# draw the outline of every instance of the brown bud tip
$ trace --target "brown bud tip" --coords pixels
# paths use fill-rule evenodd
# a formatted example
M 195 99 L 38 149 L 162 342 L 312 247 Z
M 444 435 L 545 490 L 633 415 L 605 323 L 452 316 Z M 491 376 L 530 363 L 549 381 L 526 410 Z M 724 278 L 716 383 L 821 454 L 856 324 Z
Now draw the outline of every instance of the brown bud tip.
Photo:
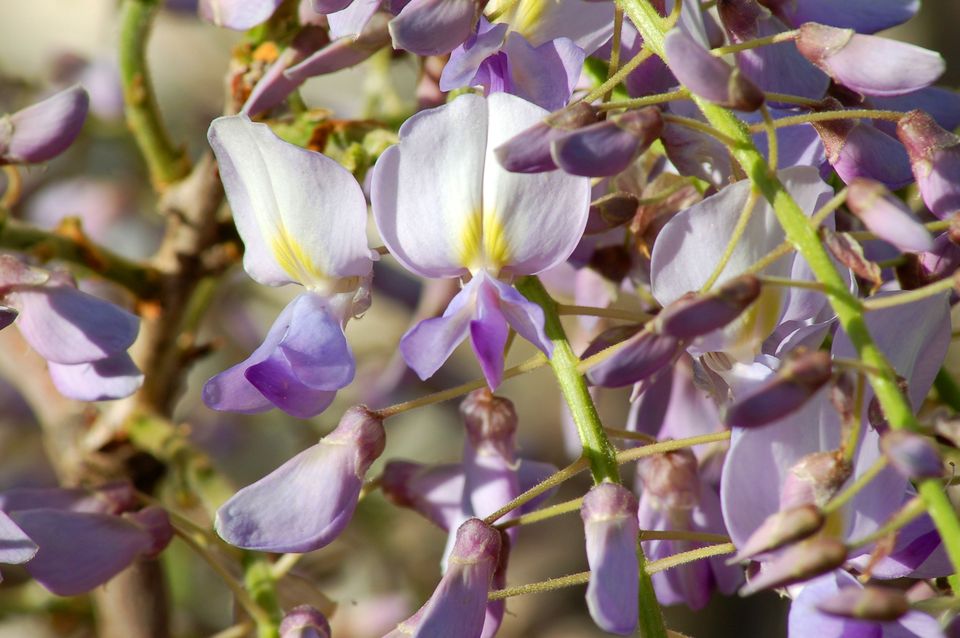
M 518 420 L 516 411 L 512 402 L 506 398 L 495 396 L 487 387 L 470 392 L 461 403 L 460 410 L 470 442 L 475 448 L 492 448 L 505 458 L 512 460 L 515 446 L 514 441 Z
M 747 540 L 734 557 L 728 560 L 728 564 L 739 563 L 750 559 L 760 554 L 768 552 L 811 536 L 823 526 L 825 518 L 820 508 L 812 504 L 806 504 L 780 511 L 768 517 Z
M 829 615 L 861 620 L 865 620 L 877 622 L 889 622 L 894 621 L 906 614 L 909 609 L 909 603 L 904 593 L 895 589 L 870 586 L 862 588 L 856 587 L 844 587 L 837 594 L 819 602 L 816 606 L 818 610 Z
M 740 590 L 740 596 L 746 596 L 767 589 L 783 587 L 807 580 L 840 567 L 846 562 L 847 548 L 839 539 L 825 536 L 819 536 L 790 547 L 776 558 L 764 564 L 763 570 Z

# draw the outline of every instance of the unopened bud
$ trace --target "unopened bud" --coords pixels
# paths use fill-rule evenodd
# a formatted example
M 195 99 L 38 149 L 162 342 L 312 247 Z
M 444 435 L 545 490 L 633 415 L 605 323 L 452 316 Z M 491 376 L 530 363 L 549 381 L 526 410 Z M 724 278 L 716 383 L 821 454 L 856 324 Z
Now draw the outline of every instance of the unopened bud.
M 915 178 L 922 197 L 929 210 L 940 219 L 947 219 L 960 209 L 960 137 L 940 127 L 931 116 L 921 110 L 914 110 L 899 120 L 897 127 L 897 134 L 907 151 Z
M 44 162 L 60 154 L 70 146 L 80 133 L 88 111 L 89 99 L 87 92 L 78 84 L 10 115 L 0 117 L 0 164 L 30 164 Z
M 734 401 L 727 412 L 726 419 L 727 424 L 733 427 L 758 427 L 769 424 L 786 416 L 801 408 L 831 378 L 832 372 L 830 354 L 822 351 L 810 351 L 801 353 L 786 360 L 772 378 L 747 395 Z
M 873 180 L 858 178 L 848 184 L 847 206 L 864 224 L 874 234 L 905 252 L 919 252 L 932 250 L 933 240 L 929 232 L 900 200 L 892 196 L 882 184 Z
M 915 433 L 902 430 L 888 430 L 881 438 L 881 449 L 893 468 L 904 477 L 912 480 L 916 479 L 937 478 L 943 475 L 943 466 L 939 453 L 931 440 L 924 436 Z
M 610 281 L 619 284 L 629 274 L 633 264 L 633 257 L 629 249 L 620 243 L 596 248 L 589 262 L 589 267 Z
M 723 327 L 736 319 L 759 297 L 761 290 L 759 279 L 752 275 L 744 275 L 728 282 L 706 294 L 688 294 L 668 305 L 658 316 L 656 321 L 660 331 L 676 338 L 686 340 L 701 336 Z
M 637 464 L 638 477 L 642 482 L 644 490 L 656 499 L 665 509 L 692 509 L 698 504 L 700 491 L 697 459 L 689 449 L 683 449 L 640 459 Z
M 347 36 L 333 41 L 287 69 L 283 74 L 290 82 L 303 82 L 311 77 L 330 73 L 357 65 L 370 57 L 390 42 L 388 27 L 389 15 L 378 13 L 373 15 L 356 37 Z
M 486 448 L 492 448 L 501 456 L 509 460 L 513 459 L 515 444 L 514 439 L 518 424 L 517 414 L 512 402 L 506 398 L 495 396 L 487 387 L 472 392 L 465 397 L 460 406 L 460 412 L 465 424 L 467 435 L 474 448 L 481 452 Z
M 637 549 L 639 529 L 637 499 L 626 487 L 611 483 L 602 483 L 593 487 L 584 498 L 580 511 L 584 524 L 587 558 L 591 573 L 586 595 L 589 611 L 595 623 L 604 631 L 625 635 L 634 633 L 639 617 L 638 598 L 638 568 Z
M 565 134 L 553 140 L 551 144 L 551 155 L 556 165 L 569 174 L 591 177 L 612 176 L 623 171 L 660 136 L 663 126 L 663 121 L 659 108 L 647 107 L 639 110 L 629 111 L 621 115 Z
M 767 517 L 763 523 L 754 531 L 735 556 L 727 561 L 730 564 L 738 563 L 751 559 L 757 555 L 772 551 L 810 536 L 819 530 L 825 522 L 825 518 L 820 508 L 812 504 L 806 504 L 777 512 Z
M 711 54 L 679 27 L 668 32 L 664 42 L 664 46 L 671 70 L 681 83 L 696 95 L 724 107 L 744 111 L 755 111 L 764 103 L 764 93 L 737 68 L 729 65 L 721 59 Z
M 831 537 L 819 536 L 790 547 L 774 559 L 764 563 L 761 571 L 738 591 L 742 597 L 767 589 L 783 587 L 807 580 L 840 567 L 846 562 L 847 548 L 841 541 Z
M 806 504 L 813 504 L 821 508 L 836 494 L 852 473 L 852 466 L 837 451 L 825 451 L 807 454 L 791 468 L 781 488 L 780 503 L 781 510 L 797 507 Z
M 900 95 L 921 89 L 935 82 L 945 70 L 944 61 L 938 53 L 926 49 L 887 38 L 858 34 L 852 29 L 844 29 L 808 22 L 800 27 L 796 42 L 797 50 L 811 62 L 840 84 L 865 95 L 887 96 Z
M 606 359 L 590 368 L 585 375 L 592 384 L 606 387 L 621 387 L 633 384 L 658 372 L 670 364 L 681 351 L 681 342 L 671 336 L 654 333 L 639 326 L 618 326 L 601 333 L 590 345 L 583 354 L 584 359 L 616 344 L 622 343 L 618 350 Z
M 829 615 L 860 620 L 879 622 L 891 622 L 897 620 L 909 611 L 909 603 L 905 594 L 901 591 L 889 588 L 870 586 L 862 588 L 852 586 L 840 589 L 836 594 L 826 599 L 819 601 L 816 606 L 819 611 Z
M 494 150 L 495 157 L 505 169 L 512 172 L 533 173 L 556 170 L 557 166 L 551 155 L 551 142 L 569 132 L 598 122 L 596 108 L 584 102 L 578 102 L 562 110 L 552 113 L 545 119 L 511 138 Z
M 326 618 L 320 611 L 309 605 L 300 605 L 290 610 L 284 617 L 279 628 L 280 638 L 331 638 L 332 634 L 330 626 Z

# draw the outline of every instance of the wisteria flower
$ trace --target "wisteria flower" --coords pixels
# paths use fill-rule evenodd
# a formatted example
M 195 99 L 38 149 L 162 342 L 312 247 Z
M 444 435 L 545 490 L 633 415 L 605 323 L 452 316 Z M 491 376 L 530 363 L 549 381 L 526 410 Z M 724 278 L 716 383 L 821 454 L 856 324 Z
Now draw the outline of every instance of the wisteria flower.
M 332 401 L 337 390 L 352 382 L 355 370 L 354 360 L 342 329 L 349 319 L 366 309 L 373 260 L 365 236 L 366 203 L 359 185 L 350 173 L 329 158 L 282 141 L 265 125 L 251 122 L 245 115 L 216 119 L 210 127 L 209 140 L 218 158 L 220 172 L 239 233 L 245 244 L 244 266 L 248 274 L 259 283 L 272 286 L 296 283 L 306 289 L 281 312 L 262 344 L 247 360 L 211 378 L 203 389 L 204 402 L 213 409 L 252 413 L 277 407 L 294 416 L 309 417 L 321 413 Z
M 440 317 L 426 320 L 409 330 L 399 345 L 404 358 L 423 380 L 431 376 L 468 334 L 490 388 L 500 385 L 508 326 L 548 354 L 553 350 L 544 332 L 542 310 L 505 283 L 513 277 L 541 272 L 567 259 L 580 239 L 588 217 L 590 193 L 589 180 L 556 171 L 531 175 L 508 173 L 499 166 L 493 151 L 500 144 L 544 117 L 545 110 L 509 94 L 496 94 L 486 98 L 465 94 L 447 105 L 414 115 L 400 128 L 400 142 L 386 151 L 376 163 L 372 184 L 373 214 L 384 242 L 394 257 L 407 269 L 426 278 L 461 278 L 466 284 Z
M 142 384 L 143 376 L 127 352 L 139 332 L 139 321 L 137 317 L 113 304 L 78 290 L 72 278 L 64 272 L 49 273 L 29 266 L 10 255 L 0 255 L 0 299 L 6 307 L 0 307 L 0 329 L 15 321 L 24 340 L 48 362 L 48 369 L 55 386 L 65 396 L 86 402 L 123 398 L 135 392 Z

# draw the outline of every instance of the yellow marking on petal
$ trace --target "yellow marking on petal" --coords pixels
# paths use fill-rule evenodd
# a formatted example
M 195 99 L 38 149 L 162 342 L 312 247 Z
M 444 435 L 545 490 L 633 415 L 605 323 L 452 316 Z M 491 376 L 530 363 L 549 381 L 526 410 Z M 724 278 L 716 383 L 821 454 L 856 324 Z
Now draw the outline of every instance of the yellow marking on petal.
M 269 245 L 277 262 L 291 278 L 309 288 L 325 288 L 329 279 L 322 269 L 312 263 L 302 245 L 284 228 L 279 228 L 270 239 Z
M 500 269 L 509 262 L 510 256 L 509 244 L 503 227 L 496 215 L 489 211 L 482 213 L 478 211 L 468 216 L 461 230 L 459 244 L 460 262 L 473 273 L 482 270 L 486 270 L 495 276 L 499 273 Z
M 758 353 L 763 341 L 770 335 L 776 326 L 780 316 L 783 289 L 771 286 L 764 287 L 758 299 L 727 328 L 728 332 L 734 339 L 733 343 L 726 352 L 739 361 L 744 362 L 753 360 Z
M 533 39 L 533 35 L 549 5 L 555 4 L 556 0 L 513 0 L 494 0 L 487 5 L 486 12 L 491 15 L 499 15 L 495 22 L 508 23 L 511 31 L 515 31 L 529 40 Z

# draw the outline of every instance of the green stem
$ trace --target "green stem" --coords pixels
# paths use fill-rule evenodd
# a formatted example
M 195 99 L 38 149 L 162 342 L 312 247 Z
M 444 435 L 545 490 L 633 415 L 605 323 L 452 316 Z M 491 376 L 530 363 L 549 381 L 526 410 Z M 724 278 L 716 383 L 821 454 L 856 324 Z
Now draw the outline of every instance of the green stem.
M 161 118 L 149 74 L 146 58 L 146 48 L 152 23 L 159 4 L 158 0 L 123 0 L 121 7 L 118 57 L 123 90 L 127 123 L 145 159 L 154 188 L 159 191 L 186 176 L 190 169 L 190 163 L 183 149 L 172 145 Z
M 571 348 L 559 318 L 558 306 L 536 277 L 524 277 L 516 282 L 517 289 L 525 296 L 543 309 L 545 317 L 545 333 L 554 345 L 550 363 L 575 422 L 583 445 L 584 455 L 588 461 L 595 483 L 606 481 L 620 483 L 619 467 L 615 458 L 616 450 L 607 437 L 583 377 L 577 368 L 580 361 Z
M 276 581 L 270 565 L 262 555 L 247 554 L 244 563 L 244 584 L 251 597 L 260 609 L 264 610 L 266 617 L 256 619 L 258 638 L 277 638 L 279 634 L 278 627 L 282 613 L 277 597 L 276 586 Z
M 0 247 L 28 253 L 44 262 L 55 259 L 77 264 L 112 282 L 119 284 L 133 293 L 141 300 L 156 299 L 162 283 L 160 273 L 154 269 L 129 260 L 91 242 L 82 232 L 78 224 L 63 224 L 60 230 L 50 231 L 42 230 L 9 218 L 6 210 L 0 208 L 0 216 L 7 220 L 0 228 Z
M 845 110 L 825 111 L 781 118 L 774 121 L 774 128 L 781 128 L 823 121 L 829 121 L 847 119 L 859 119 L 863 118 L 899 121 L 906 113 L 896 111 L 865 109 L 851 109 Z M 762 124 L 755 124 L 748 129 L 752 132 L 764 132 L 766 127 Z
M 865 310 L 869 311 L 893 307 L 900 305 L 912 303 L 928 297 L 935 296 L 951 290 L 957 285 L 953 278 L 948 278 L 933 283 L 923 287 L 886 296 L 864 300 L 863 305 Z
M 779 33 L 774 35 L 748 40 L 743 42 L 720 47 L 711 50 L 710 53 L 716 56 L 722 56 L 728 54 L 775 44 L 795 40 L 799 32 L 798 30 Z
M 583 447 L 583 453 L 589 464 L 595 483 L 606 481 L 620 483 L 619 467 L 616 456 L 616 450 L 607 437 L 583 376 L 578 369 L 580 361 L 569 344 L 559 317 L 556 303 L 535 276 L 523 277 L 516 282 L 517 289 L 525 296 L 543 309 L 545 317 L 545 333 L 554 346 L 550 362 L 557 380 L 577 427 Z M 638 543 L 639 579 L 640 635 L 650 638 L 666 638 L 666 630 L 661 610 L 649 574 L 645 571 L 646 560 Z
M 696 97 L 695 101 L 713 127 L 737 142 L 730 150 L 754 185 L 771 204 L 788 240 L 804 257 L 817 279 L 826 286 L 828 299 L 841 325 L 864 363 L 880 370 L 883 374 L 869 377 L 871 385 L 892 428 L 917 430 L 918 423 L 910 404 L 899 388 L 895 371 L 872 339 L 865 321 L 863 308 L 855 296 L 849 291 L 805 213 L 787 191 L 776 175 L 771 172 L 763 156 L 754 145 L 747 127 L 728 110 Z M 922 482 L 918 489 L 938 530 L 954 568 L 960 572 L 960 521 L 939 480 L 929 479 Z M 654 10 L 646 0 L 618 0 L 644 39 L 645 45 L 662 57 L 664 33 Z M 884 117 L 884 112 L 866 112 L 862 117 Z

